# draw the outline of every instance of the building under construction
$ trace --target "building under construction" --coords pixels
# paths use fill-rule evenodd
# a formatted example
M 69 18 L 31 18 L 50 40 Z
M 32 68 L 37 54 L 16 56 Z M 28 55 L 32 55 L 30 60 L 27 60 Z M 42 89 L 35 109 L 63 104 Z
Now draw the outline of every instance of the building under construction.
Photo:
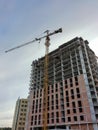
M 90 49 L 89 44 L 87 40 L 86 41 L 81 38 L 76 37 L 70 41 L 60 46 L 55 50 L 49 53 L 48 76 L 48 81 L 47 108 L 47 129 L 52 129 L 81 130 L 98 130 L 98 66 L 96 58 L 94 52 Z M 26 130 L 42 130 L 43 126 L 43 106 L 44 80 L 44 67 L 45 57 L 43 57 L 39 59 L 32 62 L 31 79 L 28 108 L 27 113 Z

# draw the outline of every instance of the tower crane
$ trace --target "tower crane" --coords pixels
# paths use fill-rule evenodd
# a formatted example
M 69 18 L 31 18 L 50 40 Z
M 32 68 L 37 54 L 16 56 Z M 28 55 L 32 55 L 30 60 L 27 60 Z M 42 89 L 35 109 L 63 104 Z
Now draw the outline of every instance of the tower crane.
M 44 71 L 44 80 L 43 95 L 43 130 L 47 130 L 48 129 L 47 124 L 47 102 L 48 88 L 48 71 L 49 57 L 48 58 L 49 51 L 50 41 L 49 43 L 50 39 L 50 35 L 51 36 L 55 34 L 60 33 L 62 32 L 62 28 L 58 28 L 60 29 L 54 31 L 54 32 L 49 33 L 49 30 L 45 31 L 46 33 L 46 35 L 42 37 L 36 38 L 33 40 L 28 42 L 15 47 L 5 51 L 5 53 L 7 53 L 14 50 L 22 47 L 37 41 L 41 41 L 40 40 L 45 38 L 45 56 Z

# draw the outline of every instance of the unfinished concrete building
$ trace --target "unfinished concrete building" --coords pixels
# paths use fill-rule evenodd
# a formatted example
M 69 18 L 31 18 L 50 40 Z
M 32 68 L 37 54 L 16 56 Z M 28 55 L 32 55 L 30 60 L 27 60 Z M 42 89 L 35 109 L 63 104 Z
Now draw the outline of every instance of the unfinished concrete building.
M 88 41 L 86 41 L 81 38 L 76 37 L 70 41 L 60 46 L 55 50 L 50 53 L 49 54 L 48 79 L 49 77 L 48 96 L 47 94 L 48 98 L 47 100 L 48 104 L 47 119 L 48 129 L 52 129 L 81 130 L 98 130 L 98 67 L 97 60 L 96 60 L 94 52 L 90 49 Z M 43 124 L 43 90 L 44 82 L 43 84 L 44 74 L 44 59 L 45 57 L 39 59 L 32 62 L 31 79 L 28 110 L 26 125 L 26 130 L 42 130 Z

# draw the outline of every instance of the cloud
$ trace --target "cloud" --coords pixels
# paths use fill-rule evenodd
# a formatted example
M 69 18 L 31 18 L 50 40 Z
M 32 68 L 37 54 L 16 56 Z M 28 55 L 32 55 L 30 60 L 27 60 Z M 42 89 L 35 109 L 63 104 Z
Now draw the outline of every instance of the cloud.
M 8 20 L 9 17 L 12 13 L 15 7 L 16 1 L 17 0 L 10 0 L 8 1 L 4 0 L 0 0 L 0 24 L 4 25 L 2 24 L 7 22 L 5 21 Z
M 98 55 L 98 37 L 96 37 L 96 38 L 91 40 L 90 45 L 90 46 L 94 51 L 97 57 Z
M 9 104 L 11 103 L 6 104 L 8 105 L 4 104 L 3 104 L 0 102 L 2 105 L 2 107 L 0 104 L 0 126 L 3 127 L 11 127 L 12 126 L 12 122 L 14 113 L 14 105 L 12 109 L 11 105 L 9 108 Z

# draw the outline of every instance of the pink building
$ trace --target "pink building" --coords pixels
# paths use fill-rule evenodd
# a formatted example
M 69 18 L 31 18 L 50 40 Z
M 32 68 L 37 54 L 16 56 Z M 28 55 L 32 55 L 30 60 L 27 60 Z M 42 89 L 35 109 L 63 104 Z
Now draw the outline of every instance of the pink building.
M 48 129 L 55 129 L 74 130 L 98 130 L 98 65 L 95 56 L 94 52 L 89 48 L 88 43 L 89 42 L 85 41 L 81 38 L 76 37 L 70 41 L 62 45 L 57 49 L 50 53 L 49 54 L 49 65 L 48 72 L 49 78 L 48 95 L 47 105 L 48 103 L 47 112 L 47 119 Z M 31 82 L 29 98 L 28 109 L 26 125 L 26 130 L 42 130 L 43 124 L 43 89 L 44 67 L 44 57 L 37 60 L 33 61 L 32 65 L 31 78 Z

